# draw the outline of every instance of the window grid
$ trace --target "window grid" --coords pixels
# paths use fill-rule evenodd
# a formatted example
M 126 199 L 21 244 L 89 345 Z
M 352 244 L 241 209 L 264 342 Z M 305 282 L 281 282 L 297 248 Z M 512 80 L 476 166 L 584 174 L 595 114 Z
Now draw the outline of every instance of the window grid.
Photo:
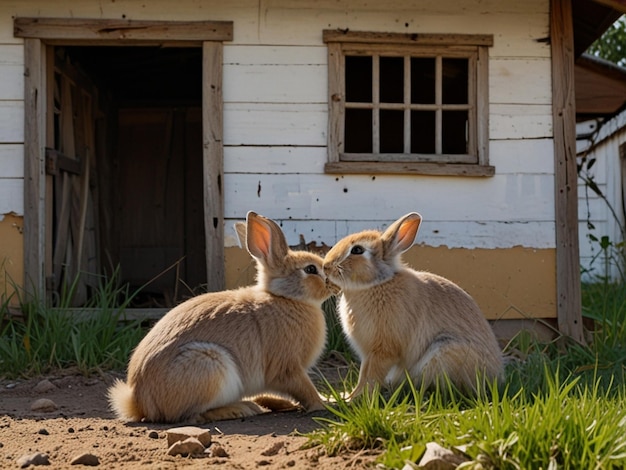
M 493 45 L 493 35 L 463 35 L 429 34 L 417 35 L 326 30 L 323 39 L 328 44 L 329 61 L 329 159 L 324 171 L 332 173 L 378 173 L 452 174 L 475 176 L 489 176 L 494 174 L 494 168 L 488 162 L 488 47 Z M 346 57 L 370 57 L 371 68 L 371 102 L 346 102 Z M 411 86 L 418 90 L 422 80 L 411 77 L 416 65 L 411 62 L 413 58 L 432 59 L 430 81 L 434 82 L 434 90 L 431 95 L 432 102 L 412 103 Z M 449 90 L 458 90 L 457 80 L 449 77 L 446 59 L 460 59 L 467 60 L 463 86 L 468 88 L 457 104 L 448 96 Z M 363 131 L 363 145 L 354 147 L 355 139 L 359 138 L 357 123 L 351 120 L 350 135 L 347 130 L 346 116 L 349 109 L 371 110 L 372 129 Z M 403 79 L 402 97 L 388 94 L 389 80 L 398 82 Z M 402 58 L 401 62 L 389 68 L 388 57 Z M 426 141 L 419 140 L 422 122 L 425 126 Z M 351 153 L 345 153 L 345 139 L 349 136 Z M 384 78 L 381 68 L 381 57 L 385 59 Z M 369 153 L 361 153 L 358 147 L 371 149 Z M 419 116 L 418 112 L 430 112 L 429 116 Z M 386 89 L 381 90 L 381 79 Z M 386 101 L 381 102 L 383 91 Z M 382 111 L 402 112 L 397 114 Z M 453 132 L 451 140 L 448 132 Z

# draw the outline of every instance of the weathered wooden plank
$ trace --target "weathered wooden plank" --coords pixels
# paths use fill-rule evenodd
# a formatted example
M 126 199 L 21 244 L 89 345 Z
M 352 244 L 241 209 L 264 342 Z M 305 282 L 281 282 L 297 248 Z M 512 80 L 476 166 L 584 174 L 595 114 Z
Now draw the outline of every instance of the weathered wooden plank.
M 23 144 L 0 144 L 0 178 L 24 178 L 24 148 Z
M 328 151 L 325 147 L 287 146 L 245 146 L 226 146 L 224 150 L 225 154 L 225 173 L 257 173 L 261 175 L 269 173 L 295 173 L 306 174 L 310 173 L 323 174 Z M 490 162 L 498 175 L 509 174 L 554 174 L 553 143 L 552 139 L 490 140 Z M 600 161 L 595 165 L 603 165 Z
M 326 147 L 280 146 L 276 147 L 266 146 L 238 146 L 230 147 L 226 146 L 224 150 L 224 173 L 256 173 L 260 174 L 273 173 L 299 173 L 303 174 L 312 173 L 323 174 L 327 156 Z
M 489 130 L 490 139 L 502 140 L 507 139 L 539 139 L 552 137 L 553 133 L 552 125 L 553 121 L 551 113 L 551 107 L 548 105 L 526 105 L 504 104 L 492 104 L 490 107 Z
M 223 154 L 224 136 L 224 118 L 222 81 L 223 47 L 221 43 L 204 42 L 203 47 L 203 105 L 202 109 L 203 139 L 204 198 L 207 275 L 207 291 L 219 291 L 225 289 L 224 244 L 223 238 L 224 230 L 224 158 Z
M 325 172 L 331 174 L 340 174 L 344 175 L 355 174 L 388 174 L 411 175 L 452 176 L 465 176 L 480 177 L 493 176 L 495 172 L 495 168 L 491 166 L 483 166 L 471 164 L 458 164 L 454 163 L 442 164 L 438 163 L 394 162 L 368 162 L 342 161 L 340 162 L 330 162 L 325 165 Z
M 229 21 L 183 21 L 173 22 L 169 21 L 108 19 L 70 18 L 17 17 L 14 21 L 14 33 L 16 37 L 66 41 L 74 39 L 84 40 L 115 41 L 150 41 L 165 42 L 169 40 L 184 41 L 229 41 L 233 39 L 233 23 Z
M 365 175 L 342 176 L 306 174 L 285 175 L 225 174 L 225 194 L 227 218 L 244 218 L 248 210 L 256 208 L 260 213 L 280 211 L 302 218 L 327 219 L 385 220 L 391 210 L 404 213 L 416 210 L 416 206 L 428 208 L 432 219 L 488 221 L 553 221 L 554 213 L 553 199 L 554 183 L 553 175 L 547 174 L 529 175 L 496 175 L 490 178 L 426 177 L 407 176 Z
M 519 59 L 490 59 L 489 68 L 490 99 L 491 103 L 499 103 L 551 105 L 551 62 L 549 58 L 536 58 L 530 59 L 523 58 Z
M 0 215 L 10 213 L 14 213 L 18 215 L 24 215 L 24 199 L 23 195 L 24 187 L 24 180 L 21 178 L 0 178 Z
M 24 69 L 23 65 L 14 65 L 0 64 L 0 77 L 3 77 L 0 81 L 0 100 L 18 100 L 23 98 L 24 80 Z
M 224 103 L 224 145 L 284 145 L 307 146 L 326 146 L 327 117 L 328 113 L 326 104 L 284 104 L 262 103 Z
M 0 143 L 20 143 L 24 142 L 24 101 L 19 101 L 0 101 Z
M 550 25 L 551 29 L 553 100 L 555 175 L 557 270 L 557 310 L 559 331 L 577 341 L 584 342 L 581 308 L 581 293 L 580 288 L 577 195 L 577 174 L 575 150 L 576 146 L 575 123 L 574 56 L 572 13 L 571 0 L 550 0 L 551 10 Z
M 300 66 L 327 65 L 327 46 L 321 43 L 316 45 L 304 46 L 280 45 L 264 45 L 228 43 L 224 45 L 224 65 L 238 65 L 242 66 L 253 65 L 296 65 Z
M 327 69 L 326 64 L 298 65 L 224 65 L 224 102 L 235 102 L 298 103 L 326 103 L 327 93 L 326 75 Z
M 444 246 L 450 248 L 468 248 L 503 249 L 521 246 L 543 249 L 554 249 L 554 223 L 550 221 L 509 221 L 505 223 L 496 221 L 474 221 L 430 220 L 434 215 L 429 207 L 423 204 L 417 204 L 411 209 L 421 213 L 424 218 L 416 243 L 428 246 Z M 352 233 L 368 229 L 384 230 L 391 222 L 405 213 L 397 208 L 390 210 L 378 220 L 326 220 L 322 219 L 306 220 L 282 219 L 285 213 L 278 209 L 266 208 L 264 215 L 273 218 L 279 222 L 289 244 L 293 246 L 299 243 L 301 235 L 306 243 L 314 242 L 320 247 L 322 243 L 331 246 L 338 240 Z M 225 246 L 239 246 L 233 227 L 235 219 L 227 219 L 225 226 Z M 249 210 L 258 210 L 254 205 Z
M 352 29 L 325 29 L 323 32 L 323 42 L 365 43 L 388 44 L 419 45 L 433 46 L 440 45 L 447 45 L 451 43 L 458 45 L 468 45 L 493 46 L 493 36 L 485 34 L 478 35 L 460 34 L 449 34 L 443 33 L 439 34 L 429 33 L 388 33 L 364 31 L 356 31 Z

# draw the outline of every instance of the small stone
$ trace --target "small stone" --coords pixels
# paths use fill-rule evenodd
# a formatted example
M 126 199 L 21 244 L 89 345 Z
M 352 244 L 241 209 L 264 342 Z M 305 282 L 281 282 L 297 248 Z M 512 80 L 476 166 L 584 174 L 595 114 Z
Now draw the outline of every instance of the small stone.
M 148 433 L 148 437 L 152 439 L 158 439 L 159 437 L 159 436 L 158 432 L 153 430 Z
M 38 399 L 34 401 L 31 405 L 31 411 L 40 412 L 48 412 L 57 411 L 58 407 L 55 402 L 49 399 L 43 398 L 42 399 Z
M 256 462 L 257 466 L 267 466 L 272 464 L 272 462 L 268 460 L 261 460 Z
M 48 433 L 47 429 L 43 428 L 38 431 L 38 434 L 43 435 L 49 435 L 49 431 Z
M 73 465 L 98 466 L 100 463 L 98 457 L 92 454 L 88 453 L 85 453 L 78 455 L 73 458 L 69 464 Z
M 286 462 L 286 466 L 289 467 L 294 467 L 296 464 L 295 460 L 288 460 L 290 461 Z
M 209 430 L 192 426 L 187 426 L 183 427 L 173 428 L 167 430 L 166 433 L 168 442 L 168 446 L 170 446 L 176 442 L 192 437 L 201 442 L 204 447 L 208 447 L 211 442 L 211 435 Z
M 34 393 L 35 392 L 40 394 L 49 392 L 57 388 L 50 380 L 45 379 L 41 381 L 33 388 Z
M 467 459 L 460 455 L 433 442 L 431 442 L 426 444 L 426 451 L 419 462 L 418 467 L 428 470 L 454 470 L 461 464 L 467 461 Z
M 37 452 L 39 453 L 26 454 L 17 459 L 17 463 L 20 468 L 26 468 L 31 465 L 35 466 L 46 465 L 50 465 L 49 459 L 47 454 Z
M 188 438 L 183 441 L 178 441 L 171 445 L 168 450 L 168 455 L 174 456 L 179 455 L 186 456 L 200 454 L 204 452 L 205 448 L 203 444 L 197 439 L 193 437 Z
M 262 452 L 261 453 L 262 456 L 274 456 L 285 446 L 285 442 L 283 441 L 280 441 L 276 442 L 271 446 Z
M 230 456 L 229 455 L 224 448 L 218 445 L 214 444 L 208 449 L 209 456 L 212 457 L 223 458 L 227 458 Z

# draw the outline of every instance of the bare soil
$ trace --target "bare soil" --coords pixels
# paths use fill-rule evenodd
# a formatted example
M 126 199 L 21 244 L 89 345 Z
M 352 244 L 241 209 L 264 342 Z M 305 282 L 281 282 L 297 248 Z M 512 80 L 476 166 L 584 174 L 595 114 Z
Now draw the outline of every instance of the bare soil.
M 216 422 L 200 426 L 211 431 L 212 442 L 206 453 L 195 457 L 169 456 L 165 430 L 178 426 L 147 423 L 124 423 L 116 419 L 108 407 L 105 392 L 119 374 L 105 373 L 97 377 L 84 377 L 69 370 L 56 375 L 26 380 L 0 380 L 0 468 L 19 468 L 17 460 L 25 454 L 41 453 L 47 454 L 50 465 L 42 468 L 66 469 L 78 467 L 70 464 L 77 455 L 90 454 L 96 457 L 99 468 L 114 469 L 140 468 L 144 469 L 205 468 L 215 466 L 221 469 L 277 469 L 281 468 L 335 470 L 347 468 L 362 468 L 372 466 L 376 458 L 375 453 L 361 452 L 329 457 L 321 446 L 310 447 L 308 438 L 302 434 L 322 427 L 313 417 L 332 416 L 327 412 L 320 412 L 313 415 L 299 412 L 270 413 L 251 418 Z M 52 411 L 33 411 L 31 407 L 35 401 L 42 398 L 52 400 L 58 408 Z M 213 457 L 210 450 L 217 447 L 222 447 L 227 456 Z M 46 379 L 54 386 L 47 391 L 40 391 L 38 385 Z

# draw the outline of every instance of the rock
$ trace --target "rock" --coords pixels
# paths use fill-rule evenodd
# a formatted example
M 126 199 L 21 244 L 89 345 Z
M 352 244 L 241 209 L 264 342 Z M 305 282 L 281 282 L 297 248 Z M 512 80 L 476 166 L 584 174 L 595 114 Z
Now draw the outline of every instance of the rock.
M 53 390 L 57 388 L 53 383 L 46 379 L 40 381 L 33 389 L 34 392 L 39 394 L 46 393 Z
M 159 437 L 159 435 L 157 431 L 156 431 L 153 430 L 148 433 L 148 437 L 152 439 L 158 439 Z
M 49 433 L 46 428 L 41 428 L 38 432 L 38 434 L 43 435 L 49 435 Z
M 210 457 L 224 458 L 228 458 L 230 456 L 229 455 L 224 448 L 216 444 L 213 444 L 207 451 Z
M 171 445 L 168 450 L 167 454 L 173 456 L 180 455 L 185 456 L 201 454 L 206 450 L 204 446 L 197 438 L 191 437 L 182 441 L 178 441 Z
M 85 453 L 78 455 L 71 460 L 70 465 L 74 465 L 98 466 L 100 463 L 98 457 L 92 454 L 88 453 Z
M 173 428 L 167 430 L 166 433 L 169 447 L 177 441 L 182 441 L 188 438 L 192 437 L 201 442 L 204 447 L 208 447 L 211 442 L 211 435 L 209 430 L 192 426 L 187 426 L 183 427 Z
M 426 450 L 419 463 L 418 462 L 418 467 L 428 470 L 454 470 L 461 464 L 467 461 L 467 459 L 460 455 L 433 442 L 431 442 L 426 444 Z
M 49 399 L 42 398 L 34 401 L 31 405 L 31 411 L 40 412 L 50 412 L 55 411 L 59 408 L 56 403 Z
M 47 454 L 43 453 L 34 453 L 32 454 L 26 454 L 17 459 L 17 463 L 20 468 L 26 468 L 31 465 L 35 466 L 46 465 L 50 465 L 49 459 Z
M 273 456 L 277 454 L 285 445 L 285 441 L 278 441 L 268 448 L 262 452 L 261 453 L 262 456 Z

